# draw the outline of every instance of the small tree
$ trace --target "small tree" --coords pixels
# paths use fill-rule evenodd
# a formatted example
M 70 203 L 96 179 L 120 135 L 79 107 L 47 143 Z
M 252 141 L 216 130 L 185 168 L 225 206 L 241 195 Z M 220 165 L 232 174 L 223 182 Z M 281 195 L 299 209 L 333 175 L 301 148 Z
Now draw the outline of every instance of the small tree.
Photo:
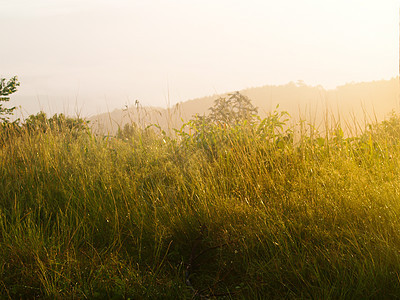
M 14 77 L 8 80 L 7 82 L 5 78 L 0 78 L 0 102 L 8 102 L 10 99 L 9 95 L 17 91 L 17 86 L 21 85 L 20 84 L 16 76 L 14 76 Z M 3 107 L 3 103 L 0 103 L 0 121 L 4 123 L 8 123 L 9 119 L 8 115 L 13 114 L 13 112 L 16 108 L 17 107 L 13 107 L 9 108 Z
M 140 135 L 141 131 L 140 129 L 135 122 L 125 124 L 123 128 L 119 127 L 117 133 L 117 138 L 121 139 L 125 139 L 128 140 L 139 135 Z
M 255 118 L 257 114 L 257 108 L 252 105 L 251 100 L 247 97 L 237 92 L 229 94 L 228 93 L 228 97 L 221 97 L 214 101 L 214 106 L 209 109 L 210 111 L 209 118 L 212 122 L 216 123 L 220 123 L 228 125 L 236 125 L 245 121 L 252 122 Z
M 41 111 L 35 115 L 31 115 L 27 118 L 25 120 L 23 127 L 27 129 L 30 132 L 45 132 L 48 130 L 57 131 L 59 132 L 66 131 L 74 133 L 89 132 L 88 121 L 78 118 L 74 118 L 68 117 L 63 114 L 54 114 L 50 119 L 45 112 Z

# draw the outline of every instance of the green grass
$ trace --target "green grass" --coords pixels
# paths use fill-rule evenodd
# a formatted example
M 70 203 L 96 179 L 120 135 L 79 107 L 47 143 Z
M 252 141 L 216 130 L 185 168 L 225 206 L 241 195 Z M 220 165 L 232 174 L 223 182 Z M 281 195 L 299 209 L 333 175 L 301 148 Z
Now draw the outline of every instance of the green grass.
M 199 299 L 206 296 L 239 299 L 309 298 L 322 299 L 400 298 L 400 130 L 400 118 L 394 114 L 389 120 L 367 129 L 362 135 L 346 138 L 338 128 L 327 129 L 328 136 L 303 130 L 298 133 L 283 129 L 278 120 L 285 115 L 276 115 L 263 122 L 226 127 L 208 124 L 206 129 L 193 126 L 194 133 L 181 130 L 172 138 L 152 131 L 136 129 L 128 136 L 117 138 L 100 137 L 83 130 L 74 131 L 67 127 L 26 129 L 1 129 L 0 142 L 0 298 L 21 298 L 76 299 Z

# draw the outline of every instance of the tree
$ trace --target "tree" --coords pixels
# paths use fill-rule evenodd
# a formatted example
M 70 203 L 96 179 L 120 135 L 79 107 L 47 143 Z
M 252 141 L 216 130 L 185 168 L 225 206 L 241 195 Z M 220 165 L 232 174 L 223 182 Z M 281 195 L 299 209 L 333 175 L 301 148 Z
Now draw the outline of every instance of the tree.
M 30 115 L 25 121 L 24 127 L 31 132 L 45 132 L 48 130 L 57 131 L 59 132 L 66 131 L 74 133 L 85 132 L 89 132 L 88 122 L 80 118 L 74 118 L 68 117 L 63 114 L 54 114 L 52 117 L 48 118 L 45 112 L 41 111 L 35 115 Z
M 7 102 L 11 99 L 8 96 L 12 94 L 17 91 L 17 88 L 20 84 L 16 76 L 13 77 L 7 81 L 6 80 L 5 78 L 1 78 L 0 81 L 0 102 Z M 9 119 L 8 115 L 13 114 L 13 112 L 16 108 L 17 107 L 13 107 L 9 108 L 3 107 L 3 103 L 0 103 L 0 121 L 4 123 L 8 123 Z
M 221 97 L 214 101 L 214 106 L 210 108 L 210 112 L 209 119 L 214 123 L 220 123 L 228 125 L 236 125 L 245 121 L 252 122 L 257 114 L 257 108 L 252 105 L 251 100 L 247 97 L 237 92 L 229 94 L 228 93 L 228 97 Z
M 117 134 L 117 138 L 121 139 L 125 139 L 127 140 L 131 139 L 136 136 L 140 135 L 141 131 L 135 122 L 132 122 L 132 124 L 128 123 L 124 125 L 123 129 L 122 130 L 120 126 L 118 129 Z

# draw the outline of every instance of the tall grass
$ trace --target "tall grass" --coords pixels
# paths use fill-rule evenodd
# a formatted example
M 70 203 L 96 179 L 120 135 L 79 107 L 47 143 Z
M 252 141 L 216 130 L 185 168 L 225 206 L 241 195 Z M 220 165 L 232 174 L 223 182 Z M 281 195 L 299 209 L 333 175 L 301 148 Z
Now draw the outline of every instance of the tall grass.
M 387 298 L 400 297 L 400 176 L 400 118 L 394 115 L 387 121 L 370 127 L 359 136 L 344 137 L 340 127 L 326 128 L 327 135 L 301 130 L 297 139 L 295 131 L 301 127 L 287 129 L 284 125 L 285 114 L 276 113 L 253 124 L 243 123 L 228 127 L 190 122 L 191 130 L 178 130 L 174 138 L 155 133 L 150 129 L 136 129 L 119 138 L 99 137 L 86 130 L 78 130 L 64 125 L 41 128 L 3 128 L 0 137 L 0 292 L 2 298 L 21 298 L 176 299 L 214 297 L 253 299 L 278 298 Z

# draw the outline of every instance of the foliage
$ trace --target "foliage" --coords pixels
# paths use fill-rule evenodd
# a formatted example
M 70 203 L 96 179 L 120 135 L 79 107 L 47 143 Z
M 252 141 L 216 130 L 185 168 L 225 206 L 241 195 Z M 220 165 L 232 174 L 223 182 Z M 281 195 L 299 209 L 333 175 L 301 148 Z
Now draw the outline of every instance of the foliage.
M 207 119 L 211 122 L 225 125 L 232 126 L 242 123 L 245 121 L 251 122 L 257 114 L 257 109 L 252 105 L 251 100 L 247 97 L 237 92 L 228 95 L 228 97 L 221 97 L 215 100 L 214 106 L 210 108 L 210 113 Z
M 305 131 L 289 126 L 287 113 L 276 110 L 264 119 L 256 118 L 228 124 L 196 117 L 177 132 L 176 137 L 156 133 L 150 128 L 141 129 L 133 123 L 120 130 L 118 138 L 97 136 L 86 130 L 79 134 L 74 130 L 83 123 L 59 115 L 49 118 L 43 113 L 28 118 L 24 126 L 0 132 L 0 138 L 14 130 L 20 130 L 0 148 L 0 298 L 22 299 L 35 298 L 78 299 L 82 298 L 113 299 L 179 299 L 214 298 L 263 299 L 304 298 L 329 299 L 400 298 L 398 271 L 400 267 L 400 208 L 398 187 L 400 183 L 400 146 L 397 142 L 399 117 L 395 114 L 386 121 L 370 126 L 361 136 L 347 136 L 339 125 L 325 128 L 325 136 L 314 130 Z
M 17 88 L 20 84 L 16 76 L 8 80 L 8 81 L 4 78 L 0 78 L 0 102 L 8 102 L 10 99 L 9 95 L 14 94 L 17 90 Z M 3 103 L 0 103 L 0 118 L 1 122 L 6 123 L 7 123 L 9 119 L 9 115 L 13 113 L 16 108 L 17 107 L 13 107 L 9 108 L 3 107 Z
M 400 116 L 393 111 L 392 111 L 388 119 L 385 120 L 380 123 L 373 125 L 369 124 L 367 133 L 374 135 L 376 137 L 383 137 L 388 140 L 389 140 L 393 143 L 397 143 L 399 139 L 400 135 Z
M 45 132 L 48 130 L 58 131 L 62 131 L 66 130 L 77 133 L 80 132 L 89 132 L 88 122 L 80 118 L 76 118 L 68 117 L 63 114 L 54 114 L 52 117 L 48 118 L 46 112 L 40 112 L 35 115 L 30 115 L 25 121 L 23 127 L 32 132 Z
M 207 116 L 203 116 L 195 115 L 193 119 L 183 125 L 181 129 L 176 131 L 185 147 L 190 144 L 202 149 L 207 152 L 210 157 L 215 157 L 219 151 L 224 152 L 226 147 L 231 148 L 233 144 L 242 144 L 243 140 L 250 142 L 268 142 L 268 146 L 272 148 L 283 148 L 288 143 L 293 143 L 292 131 L 287 125 L 289 114 L 285 111 L 277 111 L 278 107 L 265 118 L 263 119 L 256 115 L 257 109 L 251 104 L 251 100 L 237 92 L 229 95 L 228 99 L 224 98 L 220 98 L 215 101 L 214 106 L 210 108 L 211 113 Z
M 117 138 L 124 139 L 128 139 L 136 137 L 140 135 L 140 130 L 136 123 L 132 122 L 131 124 L 129 123 L 125 124 L 123 128 L 119 127 L 117 133 Z

